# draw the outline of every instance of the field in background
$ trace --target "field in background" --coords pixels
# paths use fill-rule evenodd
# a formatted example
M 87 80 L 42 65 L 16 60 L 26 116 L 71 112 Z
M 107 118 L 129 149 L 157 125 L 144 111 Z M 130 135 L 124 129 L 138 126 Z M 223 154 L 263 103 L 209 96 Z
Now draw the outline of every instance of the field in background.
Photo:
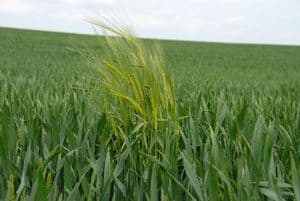
M 182 131 L 177 153 L 172 151 L 168 135 L 159 137 L 160 151 L 150 155 L 139 149 L 139 157 L 131 155 L 128 144 L 120 148 L 120 152 L 110 152 L 110 148 L 118 144 L 106 144 L 106 137 L 111 133 L 99 106 L 87 97 L 84 90 L 78 89 L 78 82 L 83 75 L 94 76 L 85 59 L 73 48 L 94 49 L 100 54 L 105 46 L 101 45 L 103 39 L 89 36 L 8 29 L 0 28 L 0 201 L 11 198 L 41 200 L 47 195 L 50 200 L 80 200 L 84 199 L 97 200 L 208 200 L 268 200 L 300 200 L 300 47 L 292 46 L 250 45 L 173 41 L 161 41 L 169 70 L 174 74 L 177 93 L 178 110 L 179 116 L 185 116 L 181 122 Z M 134 144 L 134 140 L 126 143 Z

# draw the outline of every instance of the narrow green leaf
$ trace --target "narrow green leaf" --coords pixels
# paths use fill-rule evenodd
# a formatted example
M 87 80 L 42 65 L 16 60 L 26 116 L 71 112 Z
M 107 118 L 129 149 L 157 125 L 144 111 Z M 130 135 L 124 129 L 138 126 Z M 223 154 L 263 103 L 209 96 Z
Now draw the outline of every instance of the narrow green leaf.
M 190 183 L 194 189 L 199 199 L 199 200 L 203 200 L 202 189 L 201 191 L 200 183 L 198 179 L 198 177 L 196 173 L 196 169 L 195 168 L 186 155 L 182 152 L 181 151 L 181 155 L 183 159 L 184 169 L 187 175 L 190 182 Z
M 158 201 L 158 188 L 157 179 L 156 170 L 156 166 L 155 163 L 152 167 L 151 183 L 150 194 L 150 200 L 153 201 Z
M 291 169 L 292 177 L 292 181 L 294 192 L 295 199 L 296 201 L 300 201 L 300 172 L 297 168 L 295 162 L 294 158 L 291 154 Z

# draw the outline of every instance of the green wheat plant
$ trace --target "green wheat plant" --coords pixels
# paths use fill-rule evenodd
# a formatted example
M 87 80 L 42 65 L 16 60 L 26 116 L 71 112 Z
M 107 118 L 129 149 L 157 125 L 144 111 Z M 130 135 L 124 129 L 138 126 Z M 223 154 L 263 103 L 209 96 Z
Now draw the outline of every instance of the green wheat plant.
M 104 23 L 92 21 L 95 26 L 115 35 L 114 37 L 106 36 L 106 53 L 104 58 L 99 58 L 100 62 L 95 62 L 93 65 L 97 71 L 99 78 L 101 90 L 94 91 L 102 91 L 106 96 L 100 101 L 104 103 L 104 110 L 106 115 L 117 138 L 122 141 L 126 139 L 130 134 L 134 134 L 134 138 L 141 138 L 145 147 L 149 147 L 150 139 L 153 134 L 158 135 L 164 133 L 167 128 L 175 135 L 178 135 L 179 129 L 175 89 L 173 76 L 165 67 L 165 61 L 161 49 L 157 43 L 147 45 L 140 39 L 135 36 L 130 28 L 118 26 L 109 22 Z M 138 134 L 144 133 L 144 136 Z M 97 61 L 95 58 L 92 60 Z

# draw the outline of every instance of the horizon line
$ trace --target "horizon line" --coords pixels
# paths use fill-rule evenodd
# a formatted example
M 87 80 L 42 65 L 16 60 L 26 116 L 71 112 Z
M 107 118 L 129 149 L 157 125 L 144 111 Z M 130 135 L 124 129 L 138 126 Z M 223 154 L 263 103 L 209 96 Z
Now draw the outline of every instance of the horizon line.
M 138 38 L 146 40 L 151 40 L 170 41 L 186 42 L 203 43 L 226 44 L 239 45 L 253 45 L 272 46 L 283 46 L 296 47 L 300 47 L 300 44 L 280 43 L 267 43 L 261 42 L 263 43 L 256 42 L 252 42 L 232 41 L 206 41 L 189 39 L 171 38 L 165 38 L 149 37 L 145 37 L 137 35 Z M 81 32 L 64 31 L 56 30 L 40 29 L 34 28 L 22 27 L 2 26 L 0 24 L 0 29 L 11 29 L 29 31 L 45 32 L 52 33 L 70 34 L 74 35 L 89 36 L 103 36 L 105 35 L 100 35 L 96 33 L 92 34 L 93 33 Z

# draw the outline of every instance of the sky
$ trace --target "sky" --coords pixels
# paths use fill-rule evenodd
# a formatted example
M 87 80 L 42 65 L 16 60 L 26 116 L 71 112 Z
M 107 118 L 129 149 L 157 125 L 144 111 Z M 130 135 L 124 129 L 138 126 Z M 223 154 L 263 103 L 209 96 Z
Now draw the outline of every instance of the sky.
M 138 36 L 146 38 L 156 38 L 169 39 L 225 42 L 246 43 L 283 44 L 300 45 L 300 0 L 162 0 L 62 0 L 0 0 L 0 27 L 12 27 L 78 33 L 83 33 L 94 34 L 95 32 L 91 25 L 85 19 L 103 20 L 103 17 L 111 19 L 125 25 L 129 25 L 134 28 Z

